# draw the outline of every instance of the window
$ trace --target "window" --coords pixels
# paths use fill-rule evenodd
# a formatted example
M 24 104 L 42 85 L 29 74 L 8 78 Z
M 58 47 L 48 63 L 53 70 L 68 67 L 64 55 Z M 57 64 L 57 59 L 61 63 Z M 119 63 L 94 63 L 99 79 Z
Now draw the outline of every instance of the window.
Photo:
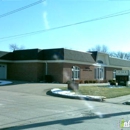
M 72 69 L 72 79 L 74 79 L 75 80 L 80 78 L 80 68 L 76 66 L 73 66 Z
M 97 63 L 103 64 L 103 61 L 102 60 L 98 60 Z
M 94 71 L 95 79 L 99 80 L 103 80 L 104 78 L 104 68 L 102 67 L 97 67 L 99 68 L 95 68 L 95 73 Z
M 116 70 L 114 70 L 113 73 L 113 80 L 117 79 L 116 78 Z

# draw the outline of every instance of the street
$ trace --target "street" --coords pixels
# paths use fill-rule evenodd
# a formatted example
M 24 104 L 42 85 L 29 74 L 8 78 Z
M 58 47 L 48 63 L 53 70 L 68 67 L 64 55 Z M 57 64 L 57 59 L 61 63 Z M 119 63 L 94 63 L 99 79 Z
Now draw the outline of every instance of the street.
M 44 84 L 40 83 L 30 84 L 26 83 L 24 84 L 20 84 L 4 86 L 0 86 L 0 129 L 17 130 L 25 129 L 32 130 L 52 130 L 50 129 L 57 130 L 80 130 L 78 129 L 87 130 L 120 130 L 120 123 L 123 118 L 127 123 L 130 119 L 130 106 L 116 103 L 99 102 L 71 99 L 62 98 L 54 97 L 47 95 L 46 94 L 46 93 L 48 89 L 62 86 L 67 86 L 64 84 L 65 85 L 55 84 Z M 130 129 L 130 128 L 123 128 L 126 129 Z

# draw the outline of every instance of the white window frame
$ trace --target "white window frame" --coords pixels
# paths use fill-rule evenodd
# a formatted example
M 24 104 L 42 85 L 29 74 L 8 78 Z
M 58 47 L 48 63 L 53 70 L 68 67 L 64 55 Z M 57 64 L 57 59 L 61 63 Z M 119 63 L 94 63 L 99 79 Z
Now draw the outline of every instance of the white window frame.
M 79 80 L 80 78 L 80 68 L 77 66 L 73 66 L 72 71 L 72 80 Z
M 94 75 L 96 80 L 104 80 L 104 67 L 96 67 L 94 71 Z
M 113 80 L 116 80 L 116 70 L 114 70 L 113 73 Z

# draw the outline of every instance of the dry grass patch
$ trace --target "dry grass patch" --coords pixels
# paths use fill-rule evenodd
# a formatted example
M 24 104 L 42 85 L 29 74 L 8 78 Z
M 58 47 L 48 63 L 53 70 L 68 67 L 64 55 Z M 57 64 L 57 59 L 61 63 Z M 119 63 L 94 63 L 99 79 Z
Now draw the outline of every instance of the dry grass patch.
M 101 96 L 105 96 L 107 98 L 112 98 L 121 96 L 128 95 L 130 94 L 130 88 L 126 87 L 120 88 L 111 88 L 107 87 L 103 86 L 105 87 L 93 86 L 81 86 L 79 87 L 79 91 L 81 94 L 88 95 Z
M 104 86 L 79 86 L 79 93 L 85 95 L 101 96 L 103 96 L 107 98 L 112 98 L 121 96 L 128 95 L 130 94 L 130 88 L 129 87 L 115 88 L 111 88 Z M 60 88 L 63 90 L 67 90 L 67 88 Z

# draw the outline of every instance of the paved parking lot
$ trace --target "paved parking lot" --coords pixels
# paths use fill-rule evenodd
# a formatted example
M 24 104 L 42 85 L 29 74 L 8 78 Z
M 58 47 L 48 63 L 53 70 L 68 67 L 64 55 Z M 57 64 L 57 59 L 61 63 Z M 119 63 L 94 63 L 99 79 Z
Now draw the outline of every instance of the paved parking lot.
M 62 86 L 66 86 L 65 84 L 61 85 L 62 84 L 54 84 L 32 83 L 21 83 L 23 84 L 19 84 L 4 86 L 0 86 L 0 129 L 19 130 L 23 129 L 40 130 L 52 130 L 50 129 L 57 130 L 77 130 L 81 129 L 84 130 L 120 130 L 120 122 L 122 118 L 126 121 L 130 120 L 130 106 L 119 104 L 108 102 L 110 103 L 104 102 L 99 102 L 79 100 L 59 98 L 46 95 L 46 92 L 48 89 Z M 125 128 L 126 130 L 130 128 Z

